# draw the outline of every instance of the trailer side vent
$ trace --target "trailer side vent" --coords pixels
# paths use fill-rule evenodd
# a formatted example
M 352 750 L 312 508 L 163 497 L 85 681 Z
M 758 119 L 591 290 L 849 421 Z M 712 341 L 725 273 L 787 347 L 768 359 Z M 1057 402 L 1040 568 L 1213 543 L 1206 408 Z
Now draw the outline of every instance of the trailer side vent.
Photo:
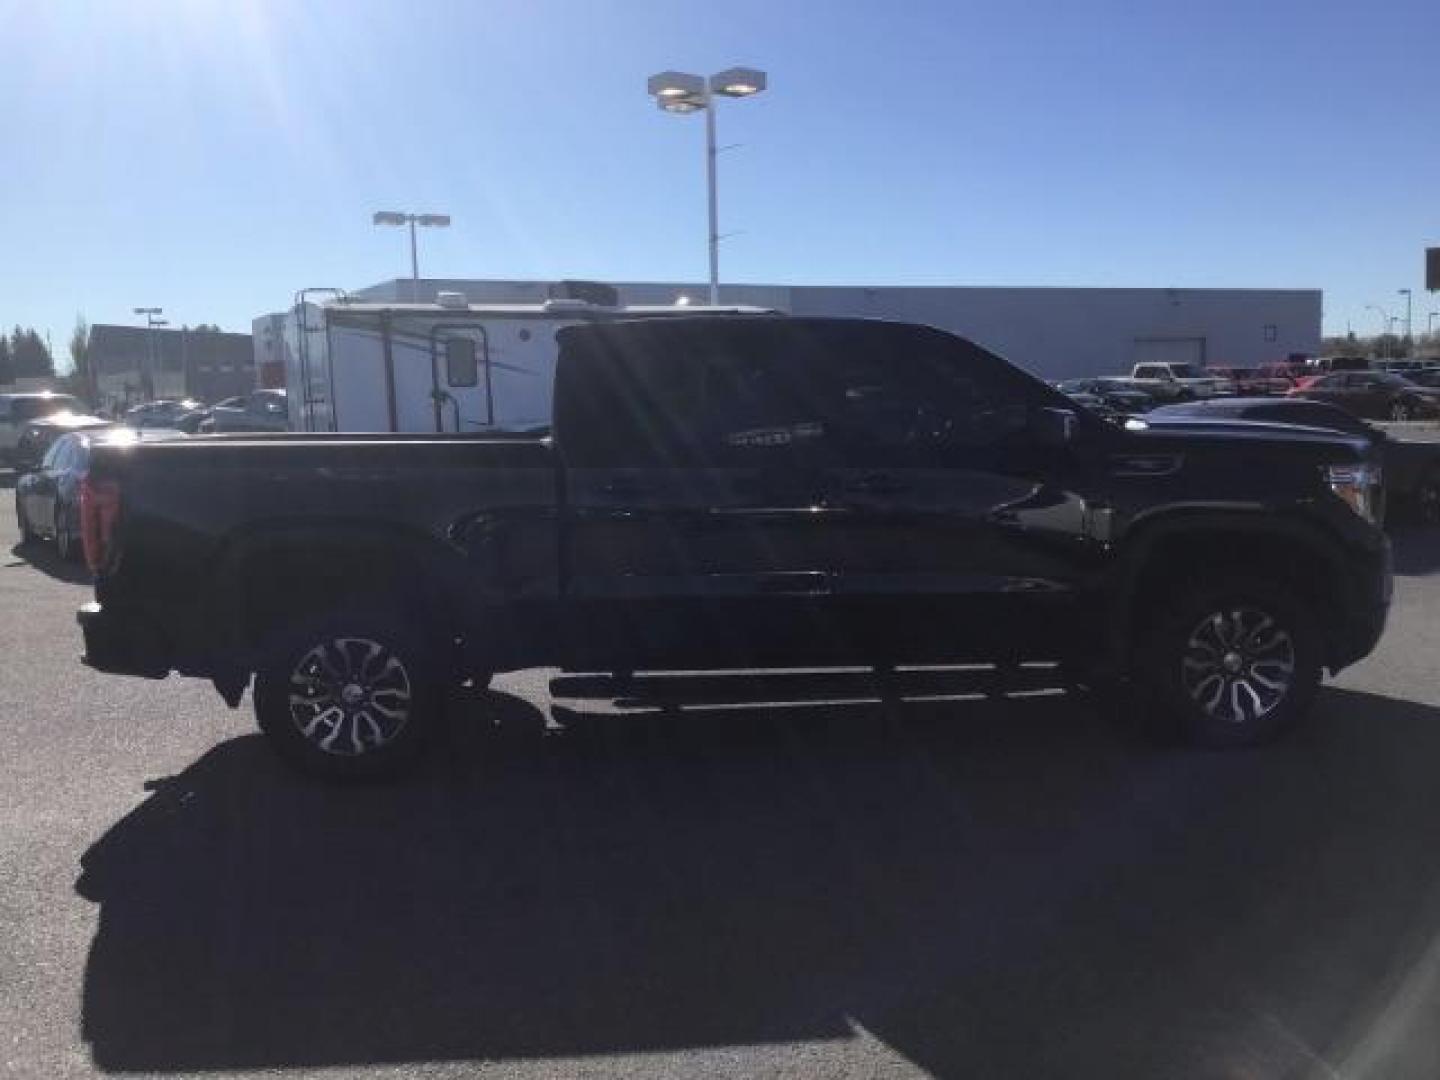
M 466 309 L 469 305 L 467 297 L 464 293 L 456 291 L 441 291 L 437 293 L 436 301 L 439 306 L 450 309 Z
M 550 285 L 548 289 L 548 298 L 554 300 L 579 300 L 595 306 L 606 307 L 617 307 L 621 304 L 618 291 L 614 286 L 599 282 L 578 280 L 563 280 Z

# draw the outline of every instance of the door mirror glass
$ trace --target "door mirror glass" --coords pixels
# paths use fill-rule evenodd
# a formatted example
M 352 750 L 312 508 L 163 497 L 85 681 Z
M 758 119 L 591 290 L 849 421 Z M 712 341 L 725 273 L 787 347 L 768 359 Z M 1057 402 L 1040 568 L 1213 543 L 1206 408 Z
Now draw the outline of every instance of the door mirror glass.
M 468 338 L 453 337 L 446 340 L 446 359 L 447 381 L 451 387 L 473 387 L 479 384 L 479 363 L 475 340 Z
M 1029 427 L 1032 438 L 1039 445 L 1056 447 L 1068 445 L 1074 440 L 1078 432 L 1079 421 L 1076 413 L 1072 410 L 1052 407 L 1032 409 L 1029 420 Z

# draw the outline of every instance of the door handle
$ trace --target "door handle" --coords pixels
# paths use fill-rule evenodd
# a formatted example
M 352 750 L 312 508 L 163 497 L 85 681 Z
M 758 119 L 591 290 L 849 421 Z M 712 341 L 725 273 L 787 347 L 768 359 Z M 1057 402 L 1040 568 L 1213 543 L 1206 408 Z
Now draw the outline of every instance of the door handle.
M 871 473 L 856 480 L 848 485 L 846 490 L 855 493 L 878 495 L 894 495 L 906 491 L 907 487 L 890 474 L 882 473 Z
M 638 496 L 644 492 L 644 487 L 632 478 L 624 477 L 616 477 L 604 482 L 600 487 L 601 493 L 612 496 L 628 498 Z

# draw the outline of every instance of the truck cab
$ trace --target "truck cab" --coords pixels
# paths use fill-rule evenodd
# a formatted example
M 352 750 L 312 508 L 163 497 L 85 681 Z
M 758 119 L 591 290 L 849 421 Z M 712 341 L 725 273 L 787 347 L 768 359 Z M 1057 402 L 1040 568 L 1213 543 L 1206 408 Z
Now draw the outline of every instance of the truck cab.
M 1173 362 L 1136 363 L 1132 371 L 1131 382 L 1150 393 L 1158 399 L 1169 401 L 1179 401 L 1216 396 L 1227 388 L 1226 380 L 1210 375 L 1203 369 L 1189 363 Z

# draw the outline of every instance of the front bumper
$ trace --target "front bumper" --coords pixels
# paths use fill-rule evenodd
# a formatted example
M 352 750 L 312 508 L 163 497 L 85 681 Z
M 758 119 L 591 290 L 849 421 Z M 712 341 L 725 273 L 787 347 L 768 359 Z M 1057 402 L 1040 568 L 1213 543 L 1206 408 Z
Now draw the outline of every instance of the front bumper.
M 1375 648 L 1383 634 L 1388 618 L 1393 591 L 1393 556 L 1389 539 L 1382 536 L 1378 550 L 1358 560 L 1357 573 L 1350 602 L 1346 607 L 1344 618 L 1338 619 L 1331 637 L 1331 657 L 1327 665 L 1333 673 L 1368 656 Z
M 76 615 L 84 640 L 83 663 L 97 671 L 159 679 L 167 676 L 172 669 L 167 642 L 156 626 L 143 618 L 117 617 L 93 600 L 81 606 Z

